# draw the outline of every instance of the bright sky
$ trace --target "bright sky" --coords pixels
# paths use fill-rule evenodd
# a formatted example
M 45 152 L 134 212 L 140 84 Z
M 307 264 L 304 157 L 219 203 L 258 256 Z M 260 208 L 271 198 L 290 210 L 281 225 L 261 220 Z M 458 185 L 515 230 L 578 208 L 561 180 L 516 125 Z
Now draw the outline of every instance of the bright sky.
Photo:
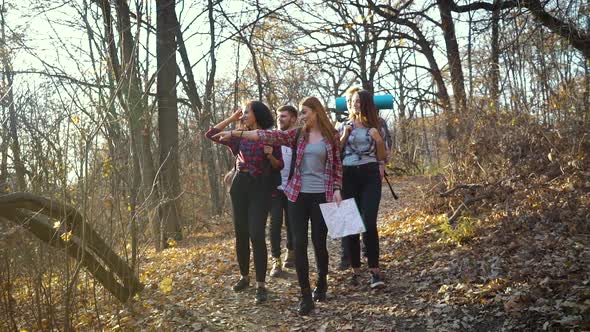
M 94 70 L 88 54 L 88 40 L 82 18 L 82 0 L 66 0 L 41 2 L 47 8 L 39 8 L 38 1 L 21 1 L 11 0 L 13 4 L 9 6 L 6 18 L 10 29 L 24 34 L 24 43 L 28 49 L 18 48 L 14 55 L 13 66 L 16 71 L 26 71 L 31 70 L 52 72 L 51 65 L 64 70 L 69 75 L 75 77 L 92 77 Z M 206 56 L 209 47 L 208 20 L 203 1 L 183 1 L 177 4 L 177 11 L 182 27 L 186 30 L 184 34 L 189 55 L 193 63 Z M 217 49 L 218 61 L 217 77 L 233 78 L 235 72 L 236 54 L 236 44 L 229 40 Z M 89 17 L 89 23 L 97 33 L 102 29 L 102 17 L 98 15 L 99 9 L 96 3 L 91 3 Z M 456 22 L 457 36 L 461 42 L 466 40 L 468 32 L 466 22 L 468 16 L 464 13 Z M 230 15 L 250 8 L 241 1 L 223 1 L 224 6 Z M 193 72 L 198 82 L 204 80 L 208 61 L 201 61 L 195 65 Z M 246 48 L 241 46 L 240 65 L 242 71 L 248 64 L 249 55 Z M 24 83 L 21 77 L 29 84 L 34 81 L 34 75 L 20 76 L 16 78 L 17 87 Z M 217 32 L 225 36 L 232 32 L 233 28 L 227 25 L 223 27 L 217 27 Z M 447 65 L 442 47 L 436 55 L 441 67 Z M 155 34 L 150 35 L 150 51 L 155 53 Z M 236 15 L 235 23 L 239 25 L 249 22 L 252 18 L 244 16 L 242 22 Z M 155 1 L 145 1 L 141 3 L 150 6 L 150 11 L 155 13 Z M 270 7 L 279 6 L 279 1 L 268 1 Z M 420 54 L 417 59 L 421 65 L 427 65 Z M 432 17 L 438 20 L 438 10 L 432 10 Z M 395 88 L 395 84 L 384 81 L 383 85 Z M 155 66 L 156 60 L 152 53 L 151 66 Z M 140 37 L 145 44 L 145 29 Z M 140 58 L 145 56 L 144 50 L 140 48 Z M 150 22 L 155 26 L 155 16 L 152 16 Z M 333 101 L 328 101 L 328 106 L 333 106 Z M 292 9 L 289 14 L 298 15 Z M 135 11 L 134 4 L 130 10 Z M 176 59 L 180 64 L 180 56 Z M 448 87 L 452 94 L 450 83 Z M 411 71 L 407 75 L 414 75 Z M 384 65 L 383 70 L 388 70 Z M 441 40 L 440 45 L 444 45 Z

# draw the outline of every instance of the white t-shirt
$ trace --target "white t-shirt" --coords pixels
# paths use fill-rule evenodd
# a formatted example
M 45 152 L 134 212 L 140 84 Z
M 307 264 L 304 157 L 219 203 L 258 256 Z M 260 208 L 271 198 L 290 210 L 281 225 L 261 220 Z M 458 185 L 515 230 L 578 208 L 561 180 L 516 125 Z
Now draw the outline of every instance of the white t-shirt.
M 292 149 L 289 147 L 285 146 L 281 146 L 283 162 L 284 162 L 284 166 L 282 170 L 280 171 L 282 180 L 280 185 L 276 188 L 283 191 L 288 181 L 288 177 L 289 175 L 292 156 Z

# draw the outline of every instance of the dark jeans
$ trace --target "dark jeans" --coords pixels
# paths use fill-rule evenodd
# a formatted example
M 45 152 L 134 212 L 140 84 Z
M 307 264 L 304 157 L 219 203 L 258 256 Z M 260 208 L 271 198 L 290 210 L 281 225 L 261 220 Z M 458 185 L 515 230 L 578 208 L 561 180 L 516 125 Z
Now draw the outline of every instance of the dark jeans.
M 311 220 L 311 236 L 315 254 L 319 280 L 325 280 L 328 272 L 328 268 L 329 260 L 326 241 L 327 237 L 327 227 L 318 204 L 326 202 L 325 193 L 300 193 L 296 202 L 289 202 L 289 213 L 294 235 L 295 255 L 295 264 L 299 285 L 302 291 L 306 291 L 310 289 L 309 273 L 309 266 L 307 250 L 308 244 L 308 220 Z
M 256 282 L 265 282 L 267 263 L 267 251 L 265 237 L 265 230 L 271 199 L 271 189 L 270 180 L 268 176 L 253 177 L 247 173 L 239 172 L 234 179 L 230 190 L 233 212 L 233 217 L 236 241 L 236 253 L 241 275 L 246 277 L 249 273 L 250 249 L 250 241 L 254 255 L 254 263 L 256 274 Z
M 351 263 L 350 262 L 349 245 L 347 239 L 347 237 L 342 237 L 341 242 L 341 262 Z
M 293 250 L 293 234 L 292 228 L 290 225 L 288 209 L 288 200 L 283 191 L 279 190 L 275 190 L 276 197 L 271 198 L 272 199 L 270 233 L 271 253 L 272 257 L 278 258 L 281 254 L 281 230 L 284 219 L 286 228 L 286 246 L 288 250 Z
M 379 239 L 377 229 L 377 216 L 381 195 L 382 181 L 380 177 L 378 163 L 369 163 L 358 166 L 347 166 L 343 168 L 343 184 L 342 193 L 343 199 L 354 198 L 357 205 L 365 226 L 366 232 L 362 234 L 363 243 L 366 249 L 366 253 L 369 268 L 379 268 Z M 348 248 L 347 252 L 350 258 L 351 267 L 356 268 L 360 267 L 360 243 L 359 234 L 347 236 L 343 242 Z

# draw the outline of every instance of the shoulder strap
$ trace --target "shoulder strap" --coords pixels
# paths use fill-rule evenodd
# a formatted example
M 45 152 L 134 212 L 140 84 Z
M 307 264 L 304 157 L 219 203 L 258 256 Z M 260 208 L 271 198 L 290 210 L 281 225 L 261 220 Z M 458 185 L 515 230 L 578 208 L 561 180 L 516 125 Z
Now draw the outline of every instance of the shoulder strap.
M 296 133 L 295 140 L 295 148 L 293 148 L 291 158 L 289 174 L 288 179 L 289 180 L 291 179 L 294 173 L 296 159 L 297 157 L 297 146 L 301 131 L 301 128 L 298 128 Z

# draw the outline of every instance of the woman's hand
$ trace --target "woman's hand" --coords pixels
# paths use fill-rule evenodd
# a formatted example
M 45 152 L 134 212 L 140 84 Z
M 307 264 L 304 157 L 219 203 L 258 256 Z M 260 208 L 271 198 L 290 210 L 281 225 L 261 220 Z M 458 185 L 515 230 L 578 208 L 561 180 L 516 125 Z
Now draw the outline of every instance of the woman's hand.
M 385 170 L 385 164 L 383 162 L 379 162 L 379 170 L 380 178 L 382 179 L 384 178 Z
M 273 148 L 272 146 L 264 145 L 263 150 L 265 155 L 267 155 L 267 156 L 272 154 L 273 152 Z
M 350 125 L 345 125 L 344 128 L 344 132 L 347 136 L 348 135 L 350 134 L 352 130 L 352 126 Z
M 232 131 L 222 131 L 212 136 L 213 139 L 218 139 L 221 141 L 228 141 L 231 139 L 232 135 Z
M 341 191 L 339 190 L 335 190 L 334 193 L 334 200 L 336 203 L 338 207 L 342 201 Z
M 243 109 L 239 108 L 230 116 L 230 119 L 233 121 L 231 122 L 239 121 L 243 114 L 242 110 Z

